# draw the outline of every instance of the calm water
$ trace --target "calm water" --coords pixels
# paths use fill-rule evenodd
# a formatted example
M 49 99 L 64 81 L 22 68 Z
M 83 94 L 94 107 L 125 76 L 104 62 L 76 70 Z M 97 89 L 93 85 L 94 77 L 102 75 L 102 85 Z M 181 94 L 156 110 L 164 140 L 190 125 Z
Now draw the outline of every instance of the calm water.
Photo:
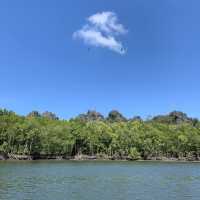
M 0 200 L 41 200 L 45 199 L 52 200 L 98 200 L 152 200 L 200 200 L 200 163 L 169 163 L 147 162 L 93 162 L 49 161 L 35 161 L 33 162 L 0 162 Z

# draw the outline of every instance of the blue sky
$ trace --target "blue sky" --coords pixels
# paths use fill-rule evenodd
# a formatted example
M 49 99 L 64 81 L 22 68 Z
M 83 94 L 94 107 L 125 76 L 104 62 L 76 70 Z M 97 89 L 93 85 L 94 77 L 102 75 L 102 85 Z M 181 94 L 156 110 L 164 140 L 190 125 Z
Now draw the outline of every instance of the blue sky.
M 200 95 L 199 89 L 200 85 L 200 28 L 199 24 L 200 14 L 199 10 L 200 4 L 199 0 L 168 0 L 164 1 L 158 0 L 128 0 L 124 1 L 108 0 L 97 1 L 91 0 L 58 0 L 36 0 L 32 1 L 22 0 L 0 1 L 0 106 L 13 110 L 20 114 L 26 114 L 32 110 L 44 111 L 48 110 L 56 113 L 59 117 L 70 118 L 89 109 L 95 109 L 105 114 L 114 109 L 120 110 L 127 117 L 138 115 L 145 116 L 166 113 L 173 110 L 182 110 L 192 116 L 200 118 L 200 109 L 199 105 Z M 90 51 L 83 41 L 72 38 L 73 33 L 78 30 L 86 23 L 86 18 L 97 13 L 107 11 L 116 13 L 119 21 L 129 32 L 119 38 L 128 51 L 123 55 L 102 47 L 92 47 Z

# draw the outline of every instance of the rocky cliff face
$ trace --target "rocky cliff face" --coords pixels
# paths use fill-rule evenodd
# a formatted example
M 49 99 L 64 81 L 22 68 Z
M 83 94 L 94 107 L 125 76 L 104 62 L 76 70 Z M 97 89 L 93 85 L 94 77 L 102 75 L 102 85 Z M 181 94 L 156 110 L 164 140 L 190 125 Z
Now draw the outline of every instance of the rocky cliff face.
M 173 111 L 166 115 L 161 115 L 155 116 L 152 120 L 157 122 L 169 124 L 177 124 L 186 123 L 190 123 L 194 125 L 196 125 L 194 124 L 198 121 L 197 119 L 188 117 L 187 114 L 184 113 L 179 111 Z

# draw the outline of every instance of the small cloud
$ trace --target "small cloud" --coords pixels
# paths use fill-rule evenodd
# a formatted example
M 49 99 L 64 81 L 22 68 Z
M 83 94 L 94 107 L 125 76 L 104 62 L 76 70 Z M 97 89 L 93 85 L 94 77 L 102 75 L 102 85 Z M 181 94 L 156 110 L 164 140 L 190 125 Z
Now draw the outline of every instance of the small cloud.
M 126 51 L 121 42 L 120 40 L 115 38 L 118 38 L 120 34 L 121 35 L 125 34 L 128 32 L 124 27 L 122 24 L 118 23 L 118 19 L 116 14 L 113 12 L 104 12 L 100 13 L 97 13 L 87 18 L 87 24 L 82 27 L 83 28 L 73 33 L 73 38 L 83 40 L 85 44 L 93 46 L 107 48 L 121 54 L 125 54 L 127 52 Z

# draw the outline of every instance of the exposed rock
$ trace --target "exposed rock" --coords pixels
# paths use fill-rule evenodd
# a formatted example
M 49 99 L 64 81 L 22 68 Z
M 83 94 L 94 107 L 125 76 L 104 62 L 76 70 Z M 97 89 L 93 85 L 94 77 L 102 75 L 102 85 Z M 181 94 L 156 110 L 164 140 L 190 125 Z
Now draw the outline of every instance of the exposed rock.
M 37 111 L 33 111 L 31 112 L 26 116 L 29 117 L 41 117 L 41 114 Z
M 187 123 L 191 123 L 195 126 L 198 122 L 198 121 L 199 120 L 194 118 L 194 119 L 187 116 L 188 115 L 184 113 L 179 111 L 174 111 L 172 112 L 167 115 L 161 115 L 155 116 L 152 120 L 157 122 L 169 124 L 176 124 Z
M 0 154 L 0 160 L 6 160 L 7 158 L 7 156 L 3 154 Z
M 51 120 L 57 120 L 60 119 L 56 116 L 57 115 L 51 112 L 47 111 L 43 113 L 42 116 Z
M 75 160 L 95 160 L 98 158 L 96 156 L 92 156 L 80 154 L 79 154 L 75 156 L 74 159 Z
M 26 155 L 20 155 L 12 154 L 8 154 L 8 159 L 15 160 L 33 160 L 32 156 Z
M 107 119 L 109 122 L 124 122 L 128 120 L 121 114 L 121 113 L 116 110 L 113 110 L 109 112 Z
M 140 121 L 141 123 L 142 119 L 140 116 L 135 116 L 132 118 L 128 120 L 131 121 Z
M 80 119 L 84 121 L 93 121 L 104 120 L 104 118 L 102 114 L 96 111 L 92 110 L 87 110 L 89 111 L 85 114 L 81 114 L 76 118 L 79 119 Z

